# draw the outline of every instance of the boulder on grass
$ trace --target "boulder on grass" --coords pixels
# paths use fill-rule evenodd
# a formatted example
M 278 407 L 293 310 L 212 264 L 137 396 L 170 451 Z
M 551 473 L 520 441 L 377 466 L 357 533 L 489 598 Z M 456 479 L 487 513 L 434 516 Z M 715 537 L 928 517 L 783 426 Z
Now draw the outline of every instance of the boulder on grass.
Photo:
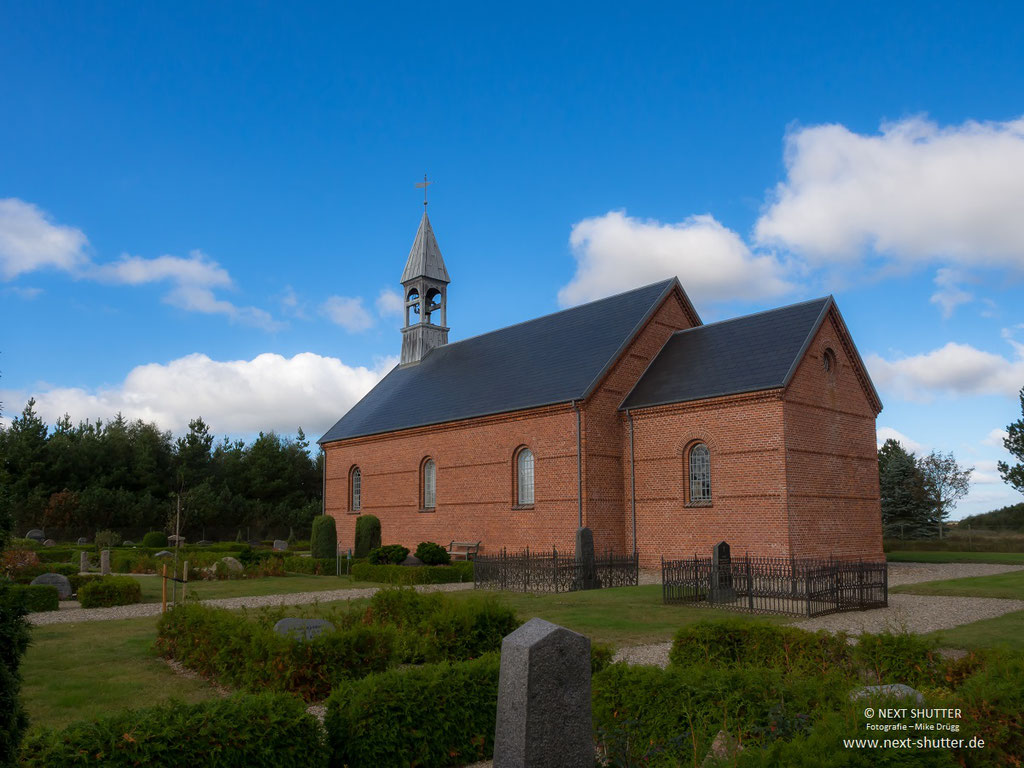
M 233 557 L 227 556 L 222 558 L 219 562 L 224 564 L 226 568 L 230 571 L 239 573 L 244 571 L 244 567 L 240 561 Z

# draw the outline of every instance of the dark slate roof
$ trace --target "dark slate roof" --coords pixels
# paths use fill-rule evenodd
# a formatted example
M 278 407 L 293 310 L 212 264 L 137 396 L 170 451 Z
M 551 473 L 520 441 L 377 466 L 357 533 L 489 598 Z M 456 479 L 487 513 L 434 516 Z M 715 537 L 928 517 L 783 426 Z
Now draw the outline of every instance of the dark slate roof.
M 565 402 L 585 398 L 678 281 L 674 278 L 430 350 L 418 364 L 394 368 L 317 442 L 324 443 L 356 437 Z
M 832 302 L 831 296 L 781 308 L 679 331 L 672 335 L 622 403 L 621 409 L 631 409 L 785 387 Z

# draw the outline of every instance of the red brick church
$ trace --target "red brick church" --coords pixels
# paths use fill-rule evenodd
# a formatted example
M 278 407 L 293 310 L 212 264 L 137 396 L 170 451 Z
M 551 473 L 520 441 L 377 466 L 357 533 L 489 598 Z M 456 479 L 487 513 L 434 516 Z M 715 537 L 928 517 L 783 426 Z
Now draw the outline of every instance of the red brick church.
M 728 540 L 735 555 L 883 558 L 875 427 L 882 404 L 832 296 L 704 325 L 676 277 L 454 343 L 448 343 L 447 293 L 450 277 L 425 212 L 402 276 L 405 310 L 400 363 L 319 440 L 326 454 L 325 511 L 336 519 L 340 548 L 353 546 L 356 516 L 370 513 L 380 518 L 384 543 L 480 541 L 482 553 L 523 548 L 573 550 L 577 526 L 591 527 L 597 550 L 638 551 L 642 566 L 655 565 L 662 556 L 707 555 L 715 542 Z

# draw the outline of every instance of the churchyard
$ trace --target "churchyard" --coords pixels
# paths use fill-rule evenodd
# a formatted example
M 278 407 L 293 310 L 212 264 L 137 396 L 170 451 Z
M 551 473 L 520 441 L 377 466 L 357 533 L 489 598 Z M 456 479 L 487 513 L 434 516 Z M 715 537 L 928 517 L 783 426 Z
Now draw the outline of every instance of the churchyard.
M 473 590 L 466 584 L 439 585 L 442 594 L 363 590 L 387 585 L 334 576 L 279 576 L 194 583 L 191 598 L 164 616 L 36 625 L 23 665 L 24 696 L 33 727 L 23 749 L 24 765 L 56 764 L 77 753 L 83 764 L 161 764 L 158 746 L 186 736 L 174 729 L 188 723 L 224 724 L 239 756 L 227 765 L 474 766 L 494 751 L 501 639 L 522 623 L 536 617 L 589 637 L 594 738 L 600 765 L 877 765 L 877 752 L 841 749 L 841 739 L 868 737 L 863 702 L 847 698 L 865 685 L 903 683 L 920 692 L 927 707 L 962 709 L 961 719 L 945 723 L 986 739 L 985 749 L 907 751 L 890 765 L 1010 765 L 1024 753 L 1024 572 L 993 553 L 945 554 L 946 561 L 894 566 L 888 618 L 855 643 L 840 635 L 801 630 L 825 619 L 856 633 L 859 621 L 883 612 L 855 612 L 808 620 L 772 615 L 739 615 L 714 608 L 663 603 L 660 584 L 544 595 Z M 903 601 L 955 601 L 969 608 L 996 600 L 1021 609 L 927 632 L 899 625 Z M 319 600 L 291 606 L 257 606 L 227 610 L 198 602 L 205 599 L 276 594 L 284 601 L 303 599 L 307 584 L 313 591 L 351 589 L 354 600 Z M 330 623 L 309 640 L 275 632 L 274 627 L 284 618 Z M 215 747 L 204 738 L 190 740 L 195 765 Z M 257 752 L 243 746 L 259 729 L 275 731 Z M 159 577 L 137 575 L 149 600 Z M 871 704 L 904 707 L 907 700 L 881 699 Z M 90 762 L 81 756 L 92 749 L 104 758 Z M 247 594 L 215 591 L 247 585 Z M 943 602 L 932 602 L 930 614 L 942 613 Z M 703 762 L 716 749 L 722 761 Z M 230 725 L 247 716 L 247 726 Z

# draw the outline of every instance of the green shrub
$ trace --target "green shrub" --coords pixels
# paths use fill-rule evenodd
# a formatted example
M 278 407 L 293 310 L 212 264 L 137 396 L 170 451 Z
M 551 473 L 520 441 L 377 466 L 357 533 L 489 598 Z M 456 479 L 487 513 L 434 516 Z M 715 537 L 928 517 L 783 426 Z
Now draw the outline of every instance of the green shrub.
M 168 541 L 166 533 L 158 531 L 152 531 L 145 534 L 142 540 L 142 546 L 149 548 L 166 548 L 168 544 Z
M 1024 659 L 1018 654 L 1011 655 L 1004 652 L 989 652 L 982 669 L 966 679 L 956 694 L 956 704 L 962 708 L 962 722 L 967 738 L 976 735 L 985 740 L 985 749 L 961 753 L 963 764 L 975 766 L 1002 766 L 1019 765 L 1024 751 Z
M 743 668 L 778 669 L 787 674 L 824 672 L 839 669 L 850 671 L 852 651 L 843 633 L 832 635 L 824 630 L 814 633 L 791 627 L 733 619 L 713 621 L 704 621 L 682 628 L 676 633 L 670 653 L 670 664 L 677 667 L 706 666 L 718 669 Z
M 421 542 L 417 547 L 414 555 L 426 565 L 447 565 L 451 563 L 450 553 L 445 548 L 438 544 L 433 542 Z
M 106 578 L 98 574 L 74 574 L 67 577 L 69 581 L 71 588 L 73 594 L 77 594 L 81 586 L 86 583 L 99 580 Z
M 94 540 L 95 546 L 100 549 L 113 548 L 119 546 L 123 539 L 119 533 L 109 530 L 105 530 L 96 533 Z
M 612 646 L 604 644 L 591 642 L 591 673 L 596 674 L 611 665 L 614 654 L 614 650 Z
M 368 562 L 375 565 L 386 564 L 392 564 L 399 565 L 405 560 L 409 553 L 409 549 L 401 545 L 387 545 L 371 550 L 367 556 Z
M 383 670 L 393 661 L 396 631 L 393 627 L 356 625 L 349 628 L 323 633 L 308 642 L 281 636 L 266 626 L 229 611 L 196 604 L 179 605 L 162 616 L 158 624 L 157 650 L 166 657 L 173 658 L 201 674 L 214 677 L 230 686 L 255 691 L 265 690 L 296 693 L 310 701 L 325 699 L 333 686 L 345 679 Z
M 368 581 L 399 585 L 430 584 L 460 582 L 469 582 L 473 580 L 473 563 L 469 562 L 456 562 L 449 566 L 430 566 L 414 567 L 391 565 L 373 565 L 369 563 L 360 563 L 353 565 L 351 570 L 355 580 Z
M 147 709 L 125 711 L 93 722 L 76 723 L 61 731 L 44 730 L 33 734 L 23 747 L 21 765 L 26 767 L 100 765 L 115 768 L 141 766 L 176 768 L 180 766 L 216 766 L 220 768 L 326 768 L 328 754 L 321 726 L 299 701 L 290 695 L 243 695 L 192 704 L 177 701 Z
M 54 547 L 50 548 L 42 548 L 35 553 L 41 562 L 46 563 L 73 564 L 77 567 L 79 554 L 80 550 L 75 550 L 64 547 Z
M 381 527 L 379 519 L 372 515 L 360 515 L 356 520 L 354 551 L 354 557 L 367 557 L 370 551 L 381 546 Z
M 129 576 L 110 576 L 87 582 L 82 584 L 78 591 L 78 598 L 82 608 L 108 607 L 133 604 L 141 602 L 141 586 L 138 580 Z
M 337 557 L 337 532 L 334 518 L 328 515 L 320 515 L 313 519 L 310 545 L 312 557 L 318 559 Z
M 59 593 L 56 587 L 48 585 L 32 585 L 12 584 L 8 599 L 19 601 L 26 612 L 38 612 L 59 610 Z
M 29 722 L 19 695 L 21 683 L 20 662 L 29 642 L 29 627 L 24 617 L 26 611 L 22 599 L 12 597 L 14 587 L 7 582 L 0 580 L 0 766 L 14 765 L 19 743 Z
M 872 677 L 877 683 L 903 683 L 914 686 L 923 684 L 932 685 L 940 683 L 944 676 L 946 665 L 934 650 L 934 643 L 924 640 L 919 636 L 905 632 L 899 633 L 884 632 L 877 634 L 861 634 L 853 650 L 854 658 Z
M 367 766 L 403 768 L 407 766 L 456 766 L 491 758 L 493 751 L 499 670 L 499 655 L 489 654 L 471 661 L 395 670 L 373 675 L 336 689 L 327 701 L 326 724 L 333 765 Z

